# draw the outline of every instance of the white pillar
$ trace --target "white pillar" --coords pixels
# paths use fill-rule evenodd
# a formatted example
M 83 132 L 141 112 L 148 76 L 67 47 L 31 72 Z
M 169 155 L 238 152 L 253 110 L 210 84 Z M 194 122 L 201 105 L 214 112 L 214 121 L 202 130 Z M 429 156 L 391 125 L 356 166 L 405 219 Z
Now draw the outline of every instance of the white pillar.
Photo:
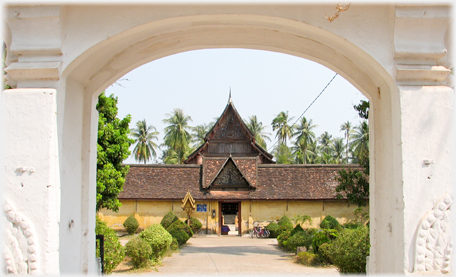
M 62 188 L 61 193 L 62 202 L 61 209 L 60 244 L 60 266 L 62 274 L 95 274 L 97 270 L 95 260 L 95 227 L 96 205 L 96 169 L 98 114 L 96 110 L 97 97 L 84 93 L 84 89 L 78 82 L 67 79 L 65 88 L 60 89 L 59 107 L 64 111 L 59 113 L 59 141 L 61 157 L 60 162 Z
M 14 89 L 2 91 L 2 118 L 3 164 L 2 168 L 3 184 L 3 209 L 6 215 L 4 228 L 5 232 L 5 240 L 4 257 L 8 272 L 14 273 L 59 274 L 59 246 L 58 242 L 60 214 L 60 190 L 56 110 L 56 89 Z

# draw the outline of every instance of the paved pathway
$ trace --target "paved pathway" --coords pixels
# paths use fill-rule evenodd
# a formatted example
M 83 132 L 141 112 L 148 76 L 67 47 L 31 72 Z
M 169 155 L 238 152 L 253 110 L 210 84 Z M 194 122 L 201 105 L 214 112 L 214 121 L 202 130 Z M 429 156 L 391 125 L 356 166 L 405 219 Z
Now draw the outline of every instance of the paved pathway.
M 292 262 L 292 254 L 282 252 L 278 248 L 276 239 L 263 239 L 229 236 L 211 237 L 196 237 L 192 238 L 188 241 L 186 246 L 181 249 L 179 253 L 175 253 L 170 257 L 163 258 L 163 266 L 158 267 L 158 272 L 148 272 L 148 274 L 170 275 L 247 275 L 272 275 L 276 276 L 307 275 L 318 275 L 322 274 L 331 275 L 340 275 L 335 268 L 320 268 L 306 267 Z

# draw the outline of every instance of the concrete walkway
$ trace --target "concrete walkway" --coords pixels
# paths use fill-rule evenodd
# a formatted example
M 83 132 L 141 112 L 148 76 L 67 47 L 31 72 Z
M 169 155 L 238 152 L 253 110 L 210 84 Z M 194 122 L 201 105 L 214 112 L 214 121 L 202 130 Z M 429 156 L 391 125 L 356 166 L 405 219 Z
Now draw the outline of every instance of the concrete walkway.
M 288 276 L 297 275 L 340 275 L 335 268 L 318 268 L 308 267 L 294 263 L 292 260 L 293 255 L 279 250 L 276 239 L 265 239 L 231 236 L 227 236 L 215 237 L 212 236 L 208 237 L 197 237 L 191 238 L 179 253 L 174 253 L 172 257 L 164 257 L 162 266 L 158 268 L 158 272 L 148 272 L 148 274 L 171 275 L 207 275 L 211 276 L 216 275 L 260 275 Z

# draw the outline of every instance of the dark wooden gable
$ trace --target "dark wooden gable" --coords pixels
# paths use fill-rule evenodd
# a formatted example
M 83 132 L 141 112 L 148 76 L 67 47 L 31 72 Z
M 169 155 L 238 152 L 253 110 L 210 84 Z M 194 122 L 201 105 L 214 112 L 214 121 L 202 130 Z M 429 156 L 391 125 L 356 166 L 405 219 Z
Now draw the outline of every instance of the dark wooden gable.
M 272 155 L 268 153 L 255 142 L 255 138 L 253 134 L 247 127 L 235 108 L 231 100 L 231 98 L 222 114 L 212 128 L 207 134 L 205 138 L 205 142 L 193 153 L 189 157 L 185 163 L 192 164 L 192 163 L 201 164 L 202 162 L 202 157 L 255 157 L 260 156 L 259 163 L 274 163 Z
M 215 190 L 232 191 L 237 191 L 248 190 L 252 187 L 247 180 L 243 175 L 235 163 L 232 158 L 228 158 L 227 160 L 219 172 L 216 177 L 210 185 L 211 191 Z

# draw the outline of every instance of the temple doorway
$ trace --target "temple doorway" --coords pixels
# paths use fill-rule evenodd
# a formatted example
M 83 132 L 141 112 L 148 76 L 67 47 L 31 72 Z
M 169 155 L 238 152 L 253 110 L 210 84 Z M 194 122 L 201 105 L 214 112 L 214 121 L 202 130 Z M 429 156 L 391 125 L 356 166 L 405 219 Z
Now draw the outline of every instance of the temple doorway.
M 228 235 L 241 236 L 242 233 L 240 221 L 241 222 L 240 216 L 241 214 L 241 207 L 240 202 L 219 202 L 219 221 L 221 226 L 219 231 L 221 235 Z

